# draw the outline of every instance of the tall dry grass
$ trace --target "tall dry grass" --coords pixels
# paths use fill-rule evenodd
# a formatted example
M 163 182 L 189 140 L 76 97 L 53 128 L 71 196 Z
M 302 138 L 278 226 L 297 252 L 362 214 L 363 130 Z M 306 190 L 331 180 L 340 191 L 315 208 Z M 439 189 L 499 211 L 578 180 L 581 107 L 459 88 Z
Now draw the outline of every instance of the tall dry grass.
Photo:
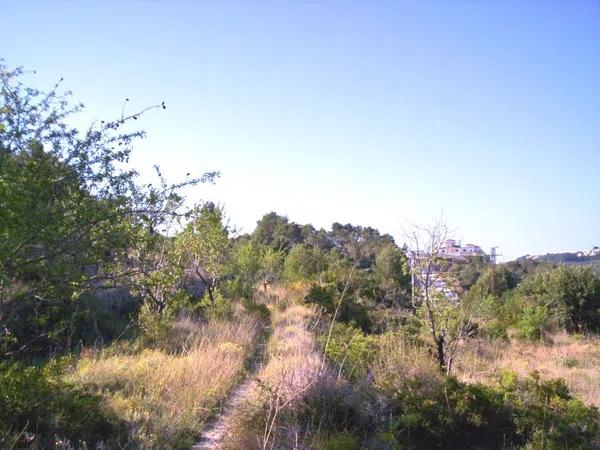
M 600 406 L 600 337 L 587 337 L 575 336 L 564 333 L 551 335 L 547 342 L 522 342 L 514 340 L 509 343 L 500 341 L 479 340 L 469 343 L 460 356 L 456 366 L 456 373 L 462 381 L 493 384 L 502 370 L 511 370 L 522 376 L 526 376 L 537 370 L 543 379 L 556 378 L 563 378 L 573 394 L 589 405 Z
M 104 352 L 83 357 L 69 376 L 69 381 L 99 393 L 105 398 L 105 405 L 128 425 L 132 441 L 141 448 L 161 448 L 165 449 L 191 447 L 201 430 L 204 423 L 215 411 L 243 374 L 246 360 L 256 344 L 261 330 L 261 324 L 258 319 L 251 316 L 245 316 L 233 321 L 212 322 L 201 325 L 184 318 L 175 324 L 173 339 L 178 342 L 183 351 L 179 353 L 169 353 L 163 350 L 148 349 L 134 355 L 114 355 Z
M 418 345 L 407 340 L 404 336 L 397 334 L 388 334 L 380 337 L 378 355 L 371 367 L 374 385 L 379 391 L 392 396 L 398 392 L 411 391 L 424 398 L 433 397 L 443 382 L 443 377 L 435 360 L 422 345 Z

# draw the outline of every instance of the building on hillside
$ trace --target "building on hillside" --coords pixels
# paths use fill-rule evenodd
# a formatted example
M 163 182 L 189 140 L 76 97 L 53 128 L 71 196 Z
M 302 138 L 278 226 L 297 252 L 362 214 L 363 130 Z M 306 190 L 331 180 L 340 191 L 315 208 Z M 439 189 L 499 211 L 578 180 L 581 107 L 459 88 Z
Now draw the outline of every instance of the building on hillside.
M 483 250 L 479 246 L 471 244 L 467 244 L 462 247 L 460 242 L 453 239 L 448 239 L 442 243 L 439 252 L 440 256 L 449 257 L 447 258 L 464 259 L 471 256 L 481 255 L 480 256 L 484 255 Z

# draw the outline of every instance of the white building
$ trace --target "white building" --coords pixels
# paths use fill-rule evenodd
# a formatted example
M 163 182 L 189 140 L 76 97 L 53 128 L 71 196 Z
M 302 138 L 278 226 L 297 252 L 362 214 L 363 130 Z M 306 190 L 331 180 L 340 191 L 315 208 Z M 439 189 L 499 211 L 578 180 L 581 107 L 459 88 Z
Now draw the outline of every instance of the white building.
M 451 258 L 462 259 L 472 256 L 479 255 L 484 255 L 483 250 L 479 246 L 471 244 L 466 244 L 465 246 L 461 246 L 460 242 L 452 239 L 448 239 L 442 243 L 439 252 L 440 256 L 443 256 Z

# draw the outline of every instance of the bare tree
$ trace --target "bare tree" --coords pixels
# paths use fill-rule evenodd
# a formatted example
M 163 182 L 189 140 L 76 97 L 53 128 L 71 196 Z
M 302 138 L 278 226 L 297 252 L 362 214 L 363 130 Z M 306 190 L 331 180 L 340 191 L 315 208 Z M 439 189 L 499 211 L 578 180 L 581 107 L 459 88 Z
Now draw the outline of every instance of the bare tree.
M 462 343 L 473 334 L 475 327 L 473 319 L 473 305 L 459 300 L 455 293 L 448 288 L 450 284 L 448 272 L 449 262 L 442 252 L 442 248 L 448 236 L 448 229 L 445 218 L 441 217 L 429 226 L 413 225 L 410 231 L 404 233 L 409 243 L 409 254 L 412 279 L 412 290 L 411 302 L 416 313 L 427 326 L 435 349 L 437 360 L 441 370 L 450 373 L 453 363 Z

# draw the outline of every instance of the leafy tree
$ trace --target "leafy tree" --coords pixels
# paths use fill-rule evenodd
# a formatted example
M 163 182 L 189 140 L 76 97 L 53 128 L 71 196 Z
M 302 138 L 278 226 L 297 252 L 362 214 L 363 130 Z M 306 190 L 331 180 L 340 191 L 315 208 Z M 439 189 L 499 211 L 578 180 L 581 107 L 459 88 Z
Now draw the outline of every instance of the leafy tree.
M 313 279 L 326 269 L 327 259 L 325 255 L 320 249 L 301 244 L 293 247 L 290 251 L 285 260 L 284 267 L 284 277 L 289 281 L 295 281 L 305 279 Z
M 278 251 L 270 247 L 262 247 L 260 250 L 260 263 L 258 275 L 264 290 L 266 292 L 268 286 L 279 279 L 282 273 L 285 255 L 282 251 Z
M 69 106 L 69 93 L 61 94 L 57 85 L 47 93 L 27 87 L 20 80 L 24 72 L 20 69 L 10 70 L 0 61 L 0 209 L 0 327 L 3 337 L 21 335 L 19 340 L 1 338 L 11 352 L 24 350 L 41 339 L 51 340 L 59 347 L 67 343 L 69 334 L 64 324 L 55 322 L 58 316 L 68 323 L 72 322 L 70 303 L 107 286 L 129 285 L 137 274 L 151 270 L 148 256 L 156 253 L 157 235 L 177 217 L 185 214 L 182 197 L 178 193 L 181 187 L 213 180 L 217 174 L 212 172 L 177 184 L 167 184 L 159 173 L 160 184 L 140 185 L 136 183 L 136 172 L 127 166 L 134 141 L 144 136 L 142 131 L 127 131 L 129 125 L 148 109 L 165 107 L 160 105 L 110 121 L 95 122 L 83 133 L 69 125 L 70 118 L 82 110 L 82 105 Z M 15 334 L 7 321 L 15 305 L 27 301 L 37 310 L 45 312 L 34 320 L 45 327 L 30 327 Z M 30 323 L 29 318 L 24 318 L 23 324 Z
M 281 216 L 273 212 L 263 215 L 263 217 L 258 222 L 255 230 L 252 235 L 253 239 L 262 244 L 268 245 L 277 250 L 282 250 L 289 251 L 295 245 L 303 242 L 303 232 L 300 226 L 288 220 L 287 217 Z
M 538 316 L 544 311 L 547 316 L 544 322 L 554 328 L 566 330 L 570 332 L 600 331 L 600 278 L 590 267 L 577 267 L 562 265 L 549 271 L 538 273 L 528 277 L 519 285 L 515 292 L 517 303 L 525 310 L 530 310 Z M 537 322 L 541 321 L 538 317 Z
M 383 303 L 393 305 L 407 293 L 410 286 L 410 279 L 408 262 L 406 256 L 398 247 L 393 244 L 388 244 L 377 253 L 374 269 L 374 274 L 377 281 L 380 294 L 379 300 Z
M 176 247 L 183 260 L 192 264 L 195 275 L 201 280 L 206 289 L 211 303 L 215 302 L 214 291 L 215 287 L 223 270 L 230 245 L 229 235 L 231 230 L 228 224 L 225 220 L 223 210 L 212 203 L 208 203 L 194 209 L 191 214 L 191 219 L 176 240 Z
M 454 261 L 450 268 L 450 273 L 454 279 L 455 277 L 463 290 L 469 290 L 478 280 L 481 275 L 489 266 L 489 256 L 473 255 L 465 261 Z
M 267 245 L 261 244 L 250 238 L 238 240 L 233 246 L 227 269 L 228 285 L 233 295 L 247 298 L 251 298 L 257 282 L 261 283 L 265 292 L 267 291 L 267 286 L 280 278 L 282 272 L 284 259 L 285 255 L 282 251 L 278 251 Z

